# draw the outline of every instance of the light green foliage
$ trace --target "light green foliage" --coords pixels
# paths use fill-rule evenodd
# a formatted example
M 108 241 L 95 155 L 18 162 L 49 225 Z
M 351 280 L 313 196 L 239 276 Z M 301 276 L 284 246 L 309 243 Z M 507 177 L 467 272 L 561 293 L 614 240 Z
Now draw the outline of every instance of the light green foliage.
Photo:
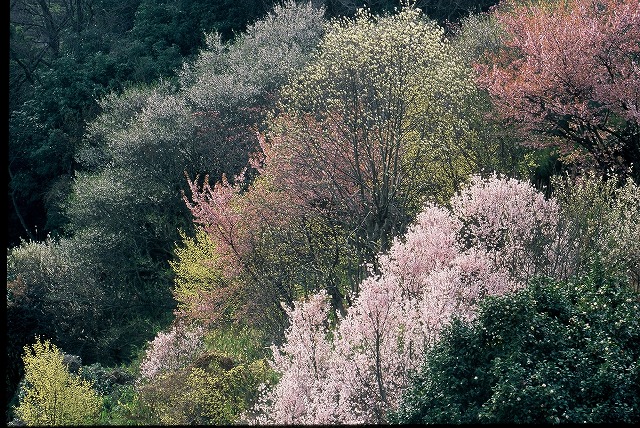
M 183 230 L 179 232 L 182 239 L 183 246 L 175 248 L 176 259 L 169 262 L 175 275 L 175 284 L 173 292 L 174 298 L 178 303 L 178 309 L 189 311 L 192 304 L 192 298 L 202 292 L 207 292 L 223 284 L 223 274 L 220 265 L 220 259 L 213 242 L 203 229 L 198 228 L 194 237 L 190 239 Z
M 346 295 L 353 286 L 352 278 L 348 278 L 347 272 L 357 272 L 358 267 L 354 252 L 348 246 L 348 239 L 340 228 L 314 215 L 310 213 L 283 227 L 268 227 L 260 231 L 260 241 L 250 256 L 252 271 L 264 280 L 257 282 L 252 277 L 248 280 L 254 282 L 249 291 L 252 300 L 245 309 L 246 316 L 254 320 L 261 319 L 261 327 L 266 324 L 277 326 L 278 334 L 282 333 L 287 324 L 286 315 L 282 308 L 282 303 L 289 305 L 301 298 L 306 298 L 321 287 L 329 289 L 339 306 L 343 304 L 340 297 Z M 272 307 L 265 309 L 267 303 Z
M 166 425 L 194 424 L 203 425 L 221 425 L 234 423 L 256 398 L 259 385 L 270 380 L 273 375 L 264 360 L 258 360 L 246 363 L 238 363 L 235 359 L 214 351 L 201 356 L 185 369 L 165 374 L 142 386 L 139 391 L 142 412 L 149 414 L 152 421 Z
M 579 178 L 557 177 L 553 180 L 554 195 L 561 205 L 566 226 L 565 231 L 567 244 L 576 252 L 573 260 L 574 266 L 568 267 L 580 274 L 589 264 L 596 261 L 602 264 L 605 269 L 613 274 L 626 276 L 631 286 L 637 290 L 640 289 L 640 187 L 630 179 L 620 184 L 615 176 L 605 179 L 591 173 Z
M 218 374 L 212 374 L 198 368 L 193 369 L 188 378 L 188 384 L 193 400 L 201 409 L 201 417 L 206 419 L 210 424 L 221 424 L 235 422 L 247 408 L 250 403 L 257 397 L 258 386 L 268 379 L 269 370 L 264 360 L 260 360 L 248 364 L 238 365 Z
M 148 425 L 153 423 L 153 418 L 148 408 L 143 405 L 140 399 L 137 391 L 134 385 L 126 385 L 106 396 L 104 404 L 105 408 L 100 419 L 99 425 L 125 426 L 126 425 Z
M 350 144 L 363 156 L 380 157 L 365 161 L 378 162 L 380 177 L 372 178 L 371 186 L 385 174 L 403 178 L 393 183 L 389 192 L 403 192 L 410 210 L 415 211 L 423 205 L 425 194 L 445 201 L 477 166 L 475 148 L 479 143 L 477 134 L 471 125 L 469 100 L 476 93 L 469 69 L 445 38 L 443 29 L 423 16 L 418 9 L 408 7 L 392 15 L 376 16 L 363 9 L 352 19 L 345 18 L 333 20 L 319 46 L 317 56 L 283 92 L 285 110 L 297 112 L 312 112 L 338 128 L 346 137 L 345 144 Z
M 145 424 L 182 425 L 194 424 L 201 425 L 225 425 L 239 422 L 246 410 L 250 409 L 257 397 L 262 384 L 274 382 L 274 373 L 266 364 L 267 340 L 259 330 L 237 325 L 228 325 L 212 329 L 205 335 L 206 352 L 194 356 L 181 368 L 165 371 L 157 376 L 140 381 L 137 385 L 136 392 L 124 406 L 120 402 L 117 411 Z
M 208 349 L 214 349 L 222 354 L 230 356 L 239 362 L 246 363 L 264 358 L 268 356 L 267 346 L 268 342 L 265 338 L 263 333 L 258 329 L 247 326 L 229 325 L 229 326 L 217 328 L 208 332 L 205 338 L 205 342 Z
M 31 347 L 25 346 L 23 358 L 25 366 L 25 376 L 26 386 L 19 405 L 15 410 L 18 417 L 28 425 L 86 425 L 97 422 L 102 405 L 102 399 L 92 387 L 92 384 L 69 372 L 63 361 L 63 355 L 58 348 L 47 340 L 43 342 L 38 337 L 36 341 Z

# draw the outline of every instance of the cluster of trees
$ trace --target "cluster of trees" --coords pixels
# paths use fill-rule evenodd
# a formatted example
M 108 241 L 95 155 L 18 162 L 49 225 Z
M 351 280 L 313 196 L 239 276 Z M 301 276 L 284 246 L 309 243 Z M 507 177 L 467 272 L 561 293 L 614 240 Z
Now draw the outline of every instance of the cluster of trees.
M 637 264 L 637 249 L 630 263 L 610 264 L 599 256 L 612 253 L 606 236 L 619 226 L 626 231 L 614 244 L 618 249 L 637 239 L 639 186 L 631 183 L 618 193 L 619 210 L 615 220 L 600 229 L 571 222 L 572 203 L 580 201 L 586 194 L 565 187 L 562 202 L 554 197 L 547 199 L 530 185 L 514 179 L 474 177 L 471 184 L 450 201 L 450 209 L 435 205 L 426 206 L 405 235 L 396 240 L 389 251 L 380 256 L 381 273 L 364 280 L 356 299 L 344 316 L 337 315 L 336 325 L 329 327 L 331 308 L 323 291 L 289 310 L 291 322 L 283 346 L 273 348 L 273 367 L 283 376 L 262 401 L 260 423 L 293 424 L 379 424 L 389 422 L 388 413 L 397 411 L 401 421 L 449 423 L 478 422 L 551 422 L 564 410 L 577 412 L 570 421 L 637 420 L 639 380 L 600 386 L 621 393 L 612 397 L 592 384 L 591 376 L 606 376 L 610 379 L 637 372 L 638 339 L 638 296 L 632 290 L 628 270 Z M 562 394 L 588 384 L 563 410 L 550 395 L 543 400 L 547 406 L 526 416 L 509 409 L 521 407 L 503 397 L 510 387 L 502 382 L 544 383 L 552 380 L 569 385 Z M 441 335 L 452 319 L 481 333 L 482 345 L 460 344 L 472 333 L 455 330 L 448 337 L 456 343 L 442 352 Z M 468 363 L 449 361 L 445 371 L 441 365 L 414 379 L 431 351 L 444 359 L 440 352 L 477 358 Z M 557 356 L 557 349 L 546 349 L 548 341 L 564 352 L 564 336 L 577 353 L 585 352 L 584 373 L 574 373 L 573 368 Z M 483 329 L 477 313 L 486 300 L 497 299 L 507 306 L 517 300 L 518 307 L 502 311 L 493 306 L 483 309 L 494 324 Z M 560 309 L 545 300 L 559 291 L 538 289 L 536 278 L 543 278 L 559 290 L 571 290 Z M 491 372 L 499 357 L 508 369 L 517 371 L 525 359 L 531 370 L 512 380 L 510 372 L 507 380 Z M 480 372 L 484 374 L 476 396 L 462 383 Z M 609 343 L 619 361 L 615 364 L 608 353 L 584 337 Z M 580 233 L 588 235 L 596 247 L 591 255 L 585 255 Z M 576 402 L 585 407 L 604 408 L 587 417 L 575 408 Z M 571 337 L 572 333 L 591 323 L 598 332 Z M 550 364 L 534 381 L 525 377 L 542 368 L 535 365 Z M 554 337 L 555 322 L 571 329 Z M 411 384 L 416 383 L 414 397 L 402 399 Z M 622 222 L 617 216 L 629 210 L 637 214 Z M 590 182 L 577 188 L 601 186 L 595 178 Z M 531 348 L 517 349 L 524 339 L 530 340 Z M 483 409 L 491 403 L 494 414 L 482 415 Z M 443 398 L 445 384 L 451 386 L 450 396 Z M 492 347 L 505 342 L 504 354 Z M 611 290 L 602 285 L 616 280 Z M 558 363 L 563 373 L 550 370 Z M 543 322 L 545 312 L 551 312 L 547 323 Z M 532 405 L 530 396 L 521 409 Z M 528 315 L 541 317 L 532 323 Z M 533 281 L 531 289 L 520 291 Z M 588 313 L 585 305 L 595 305 Z M 509 330 L 516 324 L 519 331 Z M 579 397 L 589 398 L 583 404 Z M 431 408 L 433 402 L 442 407 Z M 529 312 L 520 309 L 528 305 Z
M 245 30 L 247 24 L 263 16 L 273 5 L 274 1 L 244 1 L 238 4 L 232 1 L 135 0 L 125 2 L 117 0 L 57 0 L 49 1 L 27 0 L 12 0 L 10 4 L 9 109 L 8 193 L 9 245 L 18 245 L 21 239 L 42 240 L 49 234 L 58 235 L 66 221 L 64 210 L 58 203 L 67 195 L 75 171 L 83 167 L 74 159 L 87 125 L 100 113 L 99 99 L 111 92 L 118 93 L 130 85 L 149 84 L 160 78 L 170 78 L 185 59 L 193 57 L 204 45 L 204 34 L 216 30 L 224 40 L 231 40 L 235 33 Z
M 638 73 L 640 7 L 635 0 L 506 1 L 489 10 L 496 2 L 374 2 L 365 10 L 358 1 L 248 3 L 235 12 L 225 3 L 207 10 L 208 2 L 128 2 L 121 26 L 106 25 L 122 6 L 117 2 L 12 2 L 10 200 L 27 238 L 9 248 L 7 260 L 8 324 L 7 418 L 30 424 L 118 424 L 341 423 L 639 421 L 640 257 L 640 77 Z M 48 212 L 38 219 L 24 217 L 26 207 L 46 204 Z M 35 224 L 51 234 L 36 240 Z
M 248 154 L 257 143 L 252 127 L 259 122 L 272 98 L 270 94 L 293 69 L 305 61 L 322 30 L 322 11 L 308 4 L 287 8 L 279 7 L 264 20 L 256 22 L 232 44 L 222 41 L 217 32 L 208 36 L 208 46 L 180 71 L 176 82 L 162 81 L 152 85 L 129 88 L 121 94 L 113 94 L 100 100 L 102 112 L 90 125 L 74 157 L 84 168 L 75 172 L 69 195 L 59 201 L 68 219 L 62 235 L 39 241 L 27 241 L 9 250 L 7 262 L 8 284 L 9 356 L 13 364 L 8 372 L 8 384 L 15 387 L 19 378 L 19 354 L 35 333 L 54 339 L 57 346 L 81 356 L 85 362 L 117 365 L 127 361 L 172 318 L 175 305 L 172 295 L 173 274 L 169 263 L 181 230 L 191 233 L 191 219 L 179 193 L 185 186 L 184 171 L 191 168 L 219 176 L 224 173 L 235 175 L 247 161 Z

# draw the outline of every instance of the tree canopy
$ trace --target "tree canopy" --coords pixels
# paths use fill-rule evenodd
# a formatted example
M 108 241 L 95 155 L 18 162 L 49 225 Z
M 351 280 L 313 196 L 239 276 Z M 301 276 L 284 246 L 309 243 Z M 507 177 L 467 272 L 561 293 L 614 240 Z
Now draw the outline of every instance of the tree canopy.
M 516 2 L 506 1 L 494 14 L 505 30 L 504 49 L 491 60 L 490 64 L 480 65 L 479 83 L 487 88 L 505 120 L 518 123 L 523 129 L 541 132 L 542 136 L 530 139 L 530 144 L 555 147 L 568 163 L 581 163 L 588 168 L 595 168 L 601 173 L 614 172 L 621 177 L 630 176 L 638 183 L 640 179 L 640 73 L 637 63 L 640 35 L 640 6 L 636 0 L 613 0 L 594 3 L 588 0 L 572 0 L 565 2 L 545 2 L 520 5 Z
M 404 422 L 637 421 L 637 308 L 640 285 L 640 210 L 638 118 L 639 4 L 629 0 L 523 0 L 479 1 L 332 0 L 220 2 L 175 0 L 14 0 L 10 4 L 9 235 L 7 258 L 7 421 L 11 426 L 34 423 L 165 424 L 381 424 Z

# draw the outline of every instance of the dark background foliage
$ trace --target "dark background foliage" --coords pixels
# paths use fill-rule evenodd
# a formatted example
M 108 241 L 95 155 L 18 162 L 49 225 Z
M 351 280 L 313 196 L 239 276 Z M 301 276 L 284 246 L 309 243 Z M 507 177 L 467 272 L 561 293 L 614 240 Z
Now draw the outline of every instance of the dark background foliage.
M 191 57 L 203 47 L 205 32 L 217 31 L 228 41 L 272 8 L 274 1 L 145 0 L 122 1 L 107 0 L 51 1 L 17 0 L 10 3 L 8 191 L 8 242 L 10 246 L 18 244 L 20 239 L 43 239 L 48 233 L 59 234 L 66 221 L 59 203 L 67 193 L 75 170 L 81 167 L 74 161 L 74 154 L 81 141 L 87 123 L 97 116 L 100 110 L 97 101 L 112 90 L 118 92 L 131 84 L 150 83 L 162 77 L 169 79 L 185 60 Z

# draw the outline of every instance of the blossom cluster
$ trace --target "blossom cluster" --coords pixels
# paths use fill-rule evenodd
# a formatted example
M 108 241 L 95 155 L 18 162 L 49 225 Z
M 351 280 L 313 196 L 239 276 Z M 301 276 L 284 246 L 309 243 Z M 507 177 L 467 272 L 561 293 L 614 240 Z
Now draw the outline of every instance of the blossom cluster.
M 454 317 L 470 320 L 475 317 L 478 302 L 487 295 L 501 295 L 523 287 L 528 277 L 544 268 L 551 275 L 554 266 L 547 258 L 557 238 L 558 204 L 552 199 L 546 199 L 529 184 L 493 175 L 487 178 L 473 177 L 469 186 L 452 199 L 450 209 L 432 204 L 427 205 L 404 236 L 396 239 L 389 252 L 380 256 L 381 274 L 370 276 L 362 282 L 359 293 L 345 315 L 338 314 L 336 329 L 329 330 L 327 321 L 329 310 L 327 294 L 319 293 L 288 311 L 291 323 L 286 333 L 286 344 L 274 348 L 273 368 L 282 374 L 282 380 L 264 396 L 260 405 L 264 415 L 257 422 L 329 424 L 334 423 L 385 423 L 387 412 L 396 407 L 414 372 L 418 369 L 424 353 L 437 339 L 442 328 Z
M 140 368 L 141 378 L 145 380 L 149 380 L 170 371 L 179 369 L 183 367 L 189 362 L 203 349 L 203 329 L 199 327 L 191 328 L 181 325 L 176 325 L 166 332 L 159 332 L 150 344 Z

